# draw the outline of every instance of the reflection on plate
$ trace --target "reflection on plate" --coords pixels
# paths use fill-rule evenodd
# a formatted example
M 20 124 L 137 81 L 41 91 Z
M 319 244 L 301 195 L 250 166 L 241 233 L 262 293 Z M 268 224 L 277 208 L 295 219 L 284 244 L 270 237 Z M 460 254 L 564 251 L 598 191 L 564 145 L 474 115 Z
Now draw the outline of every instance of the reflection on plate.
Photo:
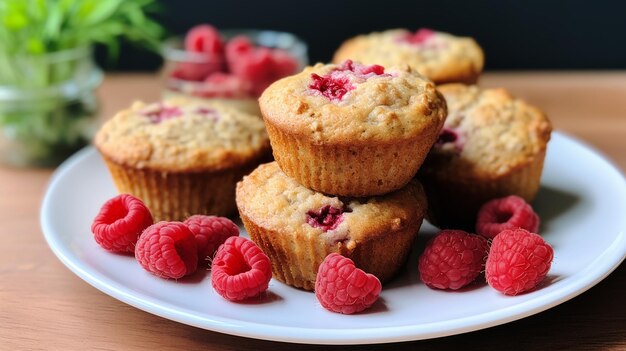
M 78 153 L 61 166 L 53 176 L 42 205 L 41 220 L 45 237 L 52 250 L 67 267 L 91 285 L 124 302 L 151 313 L 186 324 L 229 334 L 279 341 L 324 344 L 378 343 L 422 339 L 461 333 L 501 324 L 540 312 L 570 299 L 595 285 L 617 267 L 626 255 L 626 182 L 621 174 L 601 156 L 576 140 L 555 132 L 548 151 L 541 190 L 534 204 L 542 219 L 542 235 L 555 248 L 555 259 L 548 277 L 537 290 L 515 297 L 504 296 L 484 284 L 476 284 L 458 292 L 431 290 L 419 282 L 414 254 L 399 277 L 385 286 L 378 302 L 366 313 L 348 316 L 331 313 L 320 307 L 312 293 L 298 290 L 272 280 L 267 296 L 245 303 L 230 303 L 213 292 L 207 270 L 177 282 L 160 279 L 144 271 L 131 256 L 111 254 L 97 246 L 90 232 L 90 223 L 102 204 L 116 192 L 105 166 L 94 149 L 88 148 Z M 434 227 L 424 224 L 413 252 L 421 252 L 426 240 L 436 232 Z

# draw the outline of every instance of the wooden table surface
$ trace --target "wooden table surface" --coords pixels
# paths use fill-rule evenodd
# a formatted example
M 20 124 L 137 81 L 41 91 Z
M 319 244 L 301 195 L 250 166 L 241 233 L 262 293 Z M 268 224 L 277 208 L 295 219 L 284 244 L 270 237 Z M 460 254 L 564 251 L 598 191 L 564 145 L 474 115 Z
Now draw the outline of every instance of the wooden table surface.
M 45 242 L 39 224 L 40 206 L 52 169 L 12 169 L 0 167 L 0 350 L 146 350 L 294 350 L 318 350 L 338 348 L 330 346 L 299 345 L 242 338 L 199 329 L 155 316 L 125 304 L 99 291 L 77 277 L 56 258 Z M 453 350 L 460 348 L 492 349 L 573 350 L 626 350 L 626 265 L 622 264 L 607 278 L 580 296 L 539 314 L 507 324 L 465 334 L 435 339 L 384 345 L 341 347 L 362 350 L 396 349 Z M 585 141 L 610 157 L 620 169 L 626 170 L 626 72 L 525 72 L 521 73 L 487 73 L 481 81 L 482 86 L 502 86 L 545 110 L 552 120 L 555 127 Z M 104 106 L 104 115 L 108 116 L 138 98 L 151 100 L 159 96 L 159 82 L 154 75 L 139 74 L 135 75 L 108 75 L 99 93 Z

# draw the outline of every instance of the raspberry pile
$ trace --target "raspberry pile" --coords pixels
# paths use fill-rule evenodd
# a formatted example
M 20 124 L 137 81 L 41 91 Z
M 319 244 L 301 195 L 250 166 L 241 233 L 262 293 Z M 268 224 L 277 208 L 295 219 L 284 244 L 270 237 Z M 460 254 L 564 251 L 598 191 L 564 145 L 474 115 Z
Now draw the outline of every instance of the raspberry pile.
M 241 35 L 225 41 L 215 27 L 206 24 L 194 27 L 188 33 L 185 39 L 185 50 L 205 58 L 196 62 L 179 62 L 171 73 L 172 78 L 185 81 L 205 82 L 211 84 L 206 84 L 192 93 L 206 97 L 236 97 L 247 96 L 258 97 L 266 87 L 280 78 L 296 73 L 299 67 L 297 59 L 284 50 L 255 46 L 248 37 Z
M 382 289 L 382 285 L 378 278 L 356 267 L 352 260 L 336 253 L 330 253 L 320 265 L 316 278 L 315 287 L 315 295 L 322 306 L 330 311 L 345 314 L 351 314 L 360 312 L 372 306 L 379 296 Z
M 239 229 L 236 224 L 227 218 L 214 216 L 198 215 L 191 216 L 183 222 L 170 222 L 164 221 L 154 224 L 150 211 L 140 199 L 128 194 L 121 194 L 105 202 L 94 219 L 91 227 L 95 240 L 100 246 L 109 251 L 134 253 L 137 260 L 143 268 L 149 272 L 166 279 L 170 278 L 177 279 L 193 274 L 199 266 L 207 264 L 222 244 L 229 238 L 239 236 Z
M 427 245 L 419 260 L 418 268 L 422 282 L 431 288 L 456 290 L 471 283 L 484 270 L 487 283 L 496 290 L 507 295 L 516 295 L 534 289 L 547 275 L 553 259 L 553 249 L 542 237 L 535 233 L 539 227 L 539 218 L 530 205 L 518 196 L 509 196 L 487 202 L 479 211 L 476 228 L 478 235 L 456 230 L 444 230 L 438 233 Z M 489 248 L 486 238 L 493 239 Z

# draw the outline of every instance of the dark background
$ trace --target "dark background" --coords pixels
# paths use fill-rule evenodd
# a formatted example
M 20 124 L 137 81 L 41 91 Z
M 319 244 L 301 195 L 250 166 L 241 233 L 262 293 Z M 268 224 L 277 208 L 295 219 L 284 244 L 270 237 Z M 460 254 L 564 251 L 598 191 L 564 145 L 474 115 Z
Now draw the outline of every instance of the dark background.
M 164 10 L 156 17 L 168 30 L 171 35 L 182 35 L 195 24 L 210 23 L 219 29 L 240 28 L 270 29 L 292 32 L 308 42 L 310 62 L 329 61 L 334 51 L 343 40 L 357 34 L 402 27 L 414 30 L 422 26 L 459 35 L 475 37 L 486 53 L 486 70 L 553 69 L 626 69 L 626 1 L 536 1 L 492 1 L 398 1 L 394 0 L 362 1 L 351 0 L 347 1 L 291 1 L 263 0 L 259 1 L 161 0 Z M 158 55 L 125 45 L 122 54 L 115 66 L 106 61 L 103 50 L 98 50 L 98 61 L 108 69 L 125 70 L 155 70 L 162 64 Z

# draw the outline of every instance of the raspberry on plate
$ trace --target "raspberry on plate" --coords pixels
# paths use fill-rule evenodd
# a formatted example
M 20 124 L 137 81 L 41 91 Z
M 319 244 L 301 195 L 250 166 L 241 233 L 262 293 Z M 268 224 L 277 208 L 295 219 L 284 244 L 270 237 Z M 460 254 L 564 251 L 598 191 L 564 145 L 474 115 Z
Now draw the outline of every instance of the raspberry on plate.
M 506 229 L 522 228 L 534 233 L 538 232 L 540 221 L 539 217 L 525 200 L 518 196 L 512 195 L 505 197 L 496 199 L 486 202 L 480 209 L 477 216 L 476 227 L 476 232 L 479 234 L 489 238 L 494 238 L 497 234 Z
M 200 215 L 193 215 L 185 220 L 184 222 L 195 236 L 198 250 L 198 260 L 200 264 L 207 262 L 215 253 L 221 244 L 225 242 L 227 238 L 234 236 L 239 236 L 239 227 L 228 218 L 223 217 Z
M 198 251 L 196 241 L 194 235 L 186 225 L 181 222 L 170 222 L 162 221 L 151 226 L 146 229 L 137 242 L 135 252 L 135 256 L 137 260 L 144 269 L 160 277 L 177 279 L 195 272 L 198 265 Z
M 345 314 L 353 314 L 364 310 L 372 306 L 377 299 L 382 289 L 381 281 L 375 276 L 357 268 L 352 260 L 336 253 L 331 253 L 324 260 L 320 266 L 317 274 L 315 286 L 315 295 L 322 306 L 330 311 Z
M 149 210 L 141 200 L 129 194 L 121 194 L 105 202 L 90 227 L 98 244 L 105 249 L 114 252 L 134 252 L 135 248 L 135 244 L 143 231 L 148 227 L 153 224 L 153 218 Z
M 419 260 L 418 268 L 421 281 L 431 288 L 457 290 L 471 283 L 483 271 L 486 257 L 489 248 L 487 241 L 484 237 L 475 234 L 471 234 L 461 230 L 443 230 L 429 241 Z
M 257 296 L 267 290 L 269 282 L 272 276 L 271 263 L 267 255 L 252 241 L 242 237 L 236 236 L 231 236 L 219 248 L 212 262 L 211 275 L 212 284 L 216 292 L 226 299 L 232 301 L 238 301 Z
M 507 295 L 516 295 L 532 289 L 542 281 L 549 271 L 553 257 L 553 248 L 539 235 L 520 228 L 516 229 L 504 230 L 496 236 L 492 243 L 486 265 L 486 277 L 488 284 L 497 290 Z

